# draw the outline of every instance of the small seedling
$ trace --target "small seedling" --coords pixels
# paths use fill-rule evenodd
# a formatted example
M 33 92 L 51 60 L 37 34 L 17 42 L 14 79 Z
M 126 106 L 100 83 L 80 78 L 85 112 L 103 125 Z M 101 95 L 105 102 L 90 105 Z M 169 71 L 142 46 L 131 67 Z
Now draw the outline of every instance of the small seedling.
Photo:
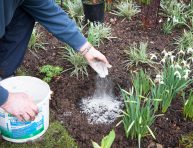
M 46 82 L 49 83 L 52 79 L 53 78 L 60 75 L 63 70 L 64 69 L 58 66 L 46 65 L 45 65 L 41 67 L 40 68 L 40 73 L 46 74 L 44 75 L 46 76 L 42 79 Z
M 92 141 L 93 148 L 111 148 L 111 144 L 112 145 L 115 138 L 115 132 L 113 129 L 108 135 L 103 138 L 101 142 L 101 146 L 99 146 L 96 142 Z

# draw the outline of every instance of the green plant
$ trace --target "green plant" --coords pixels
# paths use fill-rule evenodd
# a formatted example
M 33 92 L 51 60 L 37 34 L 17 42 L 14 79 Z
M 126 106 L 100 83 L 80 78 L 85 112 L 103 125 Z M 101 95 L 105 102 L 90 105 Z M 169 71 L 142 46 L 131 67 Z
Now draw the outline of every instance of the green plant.
M 185 51 L 189 48 L 193 48 L 193 41 L 192 43 L 193 39 L 193 33 L 190 31 L 184 31 L 183 35 L 177 39 L 176 40 L 175 44 L 177 45 L 178 49 L 178 50 L 182 50 Z
M 125 52 L 127 57 L 126 56 L 127 60 L 125 60 L 126 67 L 129 68 L 134 65 L 137 66 L 140 64 L 147 64 L 153 67 L 154 62 L 150 60 L 148 56 L 147 51 L 148 44 L 143 42 L 140 42 L 139 46 L 134 42 L 135 43 L 131 44 L 132 45 L 123 52 Z
M 101 146 L 99 146 L 96 142 L 92 141 L 93 148 L 111 148 L 111 146 L 115 138 L 115 132 L 113 129 L 108 135 L 103 138 L 101 142 Z
M 49 83 L 52 79 L 53 78 L 59 75 L 60 75 L 63 70 L 64 69 L 58 66 L 46 65 L 45 65 L 41 67 L 40 68 L 40 73 L 46 74 L 45 75 L 45 77 L 43 79 L 44 81 Z
M 170 105 L 172 101 L 176 96 L 178 93 L 182 91 L 189 86 L 192 82 L 192 81 L 193 80 L 185 78 L 187 69 L 183 68 L 183 67 L 180 69 L 173 66 L 170 65 L 173 65 L 169 62 L 166 62 L 164 66 L 162 78 L 162 83 L 157 86 L 154 87 L 152 91 L 153 92 L 152 97 L 153 98 L 157 100 L 161 100 L 161 108 L 163 113 L 165 113 Z
M 112 12 L 114 13 L 112 14 L 116 14 L 114 15 L 125 17 L 129 20 L 131 20 L 132 16 L 133 16 L 140 12 L 139 7 L 131 0 L 125 0 L 127 1 L 122 1 L 118 4 L 116 6 L 117 10 Z
M 65 9 L 66 8 L 68 13 L 71 17 L 77 21 L 83 17 L 83 13 L 82 2 L 81 0 L 71 0 L 69 1 L 69 0 L 64 3 L 64 5 Z
M 171 20 L 170 22 L 170 18 L 169 20 L 168 18 L 166 22 L 164 22 L 163 27 L 163 32 L 166 34 L 171 34 L 173 29 L 175 26 L 175 25 Z
M 184 25 L 188 26 L 187 25 L 186 21 L 187 19 L 187 5 L 183 2 L 182 1 L 178 2 L 178 0 L 171 0 L 167 1 L 163 0 L 161 2 L 161 6 L 166 16 L 171 19 L 173 25 L 174 24 L 179 26 Z
M 111 34 L 111 27 L 101 23 L 90 23 L 90 24 L 87 34 L 88 41 L 93 45 L 95 46 L 99 46 L 102 41 L 103 43 L 104 38 L 105 39 L 111 40 L 109 39 L 113 38 Z
M 46 50 L 44 44 L 46 44 L 41 42 L 42 33 L 39 33 L 36 27 L 35 27 L 32 32 L 32 34 L 29 42 L 28 47 L 30 50 L 35 50 L 36 52 L 36 49 L 42 49 Z
M 183 113 L 186 118 L 190 118 L 193 122 L 193 94 L 191 90 L 191 93 L 190 93 L 188 98 L 185 102 L 184 104 Z
M 73 67 L 68 69 L 68 70 L 73 69 L 72 73 L 71 71 L 71 76 L 75 75 L 78 79 L 80 73 L 83 77 L 84 75 L 88 76 L 87 68 L 88 64 L 85 58 L 80 54 L 74 51 L 71 47 L 67 46 L 65 48 L 65 52 L 63 56 L 63 58 L 70 62 L 73 66 Z
M 152 85 L 152 81 L 150 77 L 142 70 L 141 69 L 139 73 L 138 71 L 138 73 L 134 75 L 132 79 L 133 79 L 133 85 L 135 89 L 137 95 L 148 96 L 149 93 Z M 141 91 L 141 94 L 140 93 Z
M 141 138 L 145 137 L 149 132 L 155 140 L 155 137 L 150 127 L 153 123 L 155 119 L 151 103 L 151 99 L 145 98 L 140 95 L 135 95 L 133 88 L 130 92 L 124 91 L 126 90 L 121 89 L 121 93 L 123 98 L 124 98 L 125 107 L 125 111 L 123 111 L 123 114 L 122 121 L 124 125 L 125 133 L 127 138 L 129 137 L 138 139 L 138 144 L 139 148 L 141 147 Z

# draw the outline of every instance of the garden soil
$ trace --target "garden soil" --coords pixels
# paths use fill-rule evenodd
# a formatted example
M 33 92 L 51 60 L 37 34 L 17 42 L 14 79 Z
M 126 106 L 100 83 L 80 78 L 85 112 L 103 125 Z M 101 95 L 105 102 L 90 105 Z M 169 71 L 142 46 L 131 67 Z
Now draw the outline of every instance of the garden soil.
M 80 148 L 92 148 L 91 140 L 96 141 L 98 144 L 104 136 L 108 134 L 111 129 L 114 128 L 116 133 L 116 138 L 112 148 L 137 147 L 137 140 L 127 139 L 125 136 L 123 125 L 116 127 L 116 124 L 122 119 L 118 118 L 115 122 L 107 125 L 103 124 L 89 124 L 85 115 L 81 110 L 79 105 L 82 97 L 83 98 L 91 96 L 95 90 L 95 81 L 96 73 L 89 67 L 89 76 L 82 78 L 70 77 L 70 71 L 65 72 L 60 76 L 52 80 L 50 84 L 53 93 L 50 105 L 55 112 L 58 120 L 62 122 L 65 127 L 77 142 Z M 138 70 L 135 68 L 127 69 L 124 64 L 125 57 L 124 50 L 126 48 L 133 42 L 148 41 L 149 45 L 149 49 L 148 52 L 153 52 L 159 55 L 164 48 L 174 50 L 175 48 L 172 44 L 175 38 L 182 34 L 182 29 L 176 30 L 170 35 L 164 35 L 159 27 L 152 29 L 144 29 L 140 21 L 139 17 L 136 17 L 131 21 L 124 20 L 106 12 L 105 22 L 112 26 L 112 33 L 115 38 L 109 41 L 105 41 L 98 49 L 106 56 L 113 67 L 110 69 L 110 73 L 108 77 L 113 83 L 113 91 L 115 96 L 120 97 L 120 93 L 118 85 L 127 90 L 131 87 L 131 72 Z M 155 122 L 151 127 L 156 136 L 156 141 L 149 135 L 142 140 L 142 147 L 157 147 L 151 143 L 158 143 L 166 147 L 179 147 L 179 138 L 184 134 L 193 131 L 193 122 L 184 119 L 182 112 L 182 102 L 180 98 L 176 98 L 165 115 L 156 118 Z M 43 78 L 43 75 L 39 74 L 38 68 L 46 64 L 61 66 L 65 69 L 67 69 L 71 67 L 70 63 L 61 58 L 64 50 L 60 48 L 64 45 L 42 28 L 40 29 L 44 34 L 41 42 L 48 43 L 50 45 L 45 45 L 47 50 L 42 50 L 40 49 L 33 53 L 28 50 L 23 63 L 22 67 L 28 71 L 31 75 Z M 152 68 L 146 65 L 142 65 L 137 67 L 139 69 L 144 68 L 152 77 L 155 77 L 156 73 Z

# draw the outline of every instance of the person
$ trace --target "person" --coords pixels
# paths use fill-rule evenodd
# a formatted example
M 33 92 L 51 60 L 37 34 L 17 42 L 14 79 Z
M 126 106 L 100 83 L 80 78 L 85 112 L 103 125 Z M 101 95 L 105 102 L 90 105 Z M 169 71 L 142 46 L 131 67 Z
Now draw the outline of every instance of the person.
M 105 56 L 100 52 L 94 48 L 80 32 L 74 21 L 70 19 L 68 15 L 64 12 L 62 8 L 56 4 L 54 0 L 1 0 L 0 3 L 0 77 L 3 79 L 8 77 L 12 75 L 21 63 L 23 59 L 29 41 L 31 36 L 35 21 L 39 22 L 42 25 L 57 38 L 61 41 L 66 43 L 78 52 L 84 55 L 88 63 L 92 63 L 96 59 L 106 64 L 107 68 L 111 67 Z M 19 121 L 26 120 L 24 121 L 33 120 L 38 113 L 38 108 L 34 103 L 32 97 L 22 92 L 14 93 L 9 92 L 4 88 L 0 85 L 0 107 L 9 113 L 17 117 Z

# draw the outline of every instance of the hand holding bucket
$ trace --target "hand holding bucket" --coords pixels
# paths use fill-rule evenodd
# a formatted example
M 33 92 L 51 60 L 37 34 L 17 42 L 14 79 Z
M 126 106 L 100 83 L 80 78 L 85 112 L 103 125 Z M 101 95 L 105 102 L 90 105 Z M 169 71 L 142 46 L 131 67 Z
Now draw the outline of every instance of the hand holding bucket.
M 38 113 L 38 109 L 37 105 L 33 102 L 33 98 L 25 93 L 9 93 L 9 96 L 7 101 L 4 105 L 0 106 L 7 112 L 18 118 L 19 121 L 33 121 Z

